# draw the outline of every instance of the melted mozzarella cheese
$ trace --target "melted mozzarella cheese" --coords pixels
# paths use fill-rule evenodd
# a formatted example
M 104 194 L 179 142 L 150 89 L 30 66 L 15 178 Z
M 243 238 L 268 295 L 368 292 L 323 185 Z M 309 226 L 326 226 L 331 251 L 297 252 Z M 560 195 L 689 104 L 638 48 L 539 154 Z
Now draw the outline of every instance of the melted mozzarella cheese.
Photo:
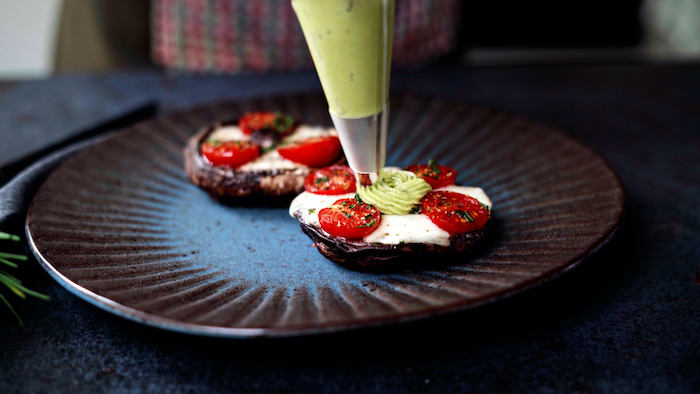
M 270 170 L 280 169 L 278 170 L 294 169 L 302 167 L 306 167 L 305 165 L 291 161 L 282 157 L 276 149 L 262 154 L 256 159 L 245 164 L 238 168 L 243 171 Z
M 258 158 L 238 168 L 243 171 L 281 170 L 289 170 L 299 168 L 308 168 L 305 165 L 291 161 L 282 157 L 276 149 L 271 150 L 271 151 L 264 153 Z M 310 138 L 328 136 L 337 136 L 336 129 L 319 126 L 313 126 L 301 125 L 289 136 L 285 137 L 282 141 L 282 144 L 306 140 Z M 249 140 L 250 136 L 242 132 L 238 126 L 225 126 L 217 129 L 210 134 L 208 139 L 221 141 L 244 140 Z
M 284 142 L 292 142 L 301 141 L 310 138 L 316 137 L 333 136 L 337 136 L 337 132 L 336 129 L 319 126 L 312 126 L 300 125 L 295 131 L 294 133 L 284 139 Z
M 409 214 L 407 215 L 382 215 L 380 224 L 377 229 L 362 239 L 368 243 L 378 243 L 392 245 L 397 245 L 403 243 L 411 243 L 434 244 L 445 246 L 449 246 L 450 242 L 450 234 L 433 223 L 427 216 L 420 214 Z
M 450 191 L 466 195 L 472 197 L 476 199 L 481 203 L 489 207 L 489 210 L 492 205 L 491 201 L 483 190 L 483 189 L 476 187 L 469 187 L 463 186 L 452 185 L 436 189 L 434 190 L 441 191 Z
M 231 125 L 218 128 L 211 133 L 210 133 L 207 139 L 209 140 L 228 141 L 236 141 L 249 140 L 250 136 L 242 132 L 242 131 L 239 127 L 234 125 Z
M 295 213 L 299 211 L 302 220 L 316 227 L 320 227 L 318 212 L 322 209 L 331 205 L 336 201 L 340 199 L 350 198 L 354 198 L 355 194 L 353 193 L 334 195 L 323 195 L 306 192 L 303 192 L 291 201 L 289 212 L 291 217 L 295 217 Z
M 377 229 L 363 239 L 364 242 L 391 245 L 396 245 L 404 243 L 411 243 L 434 244 L 442 246 L 450 246 L 450 234 L 433 223 L 427 216 L 420 214 L 396 215 L 386 215 L 382 214 L 380 224 Z M 318 214 L 320 210 L 329 206 L 339 199 L 354 198 L 354 193 L 338 195 L 320 195 L 307 192 L 303 192 L 292 201 L 289 212 L 293 218 L 298 211 L 301 219 L 315 227 L 320 228 Z M 491 209 L 492 202 L 481 188 L 451 185 L 443 188 L 435 189 L 455 192 L 471 196 Z

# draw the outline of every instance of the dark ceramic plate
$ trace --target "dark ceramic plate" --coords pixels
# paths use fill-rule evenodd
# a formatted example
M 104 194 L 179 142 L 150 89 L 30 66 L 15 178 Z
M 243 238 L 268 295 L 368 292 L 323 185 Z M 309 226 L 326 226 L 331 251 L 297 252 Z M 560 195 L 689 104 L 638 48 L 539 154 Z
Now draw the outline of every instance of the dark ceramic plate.
M 388 164 L 402 166 L 434 158 L 459 170 L 458 184 L 482 186 L 493 200 L 497 220 L 485 245 L 468 254 L 434 261 L 434 269 L 388 273 L 362 273 L 344 269 L 322 257 L 284 208 L 225 207 L 211 200 L 206 193 L 189 183 L 182 168 L 181 150 L 187 138 L 199 128 L 216 120 L 233 118 L 247 109 L 267 109 L 287 111 L 309 123 L 329 123 L 324 98 L 304 96 L 215 105 L 174 113 L 135 126 L 78 154 L 53 174 L 36 194 L 27 218 L 27 233 L 36 256 L 57 281 L 81 298 L 115 314 L 150 325 L 187 333 L 231 337 L 303 335 L 412 320 L 492 302 L 554 278 L 575 266 L 604 244 L 618 228 L 624 205 L 623 190 L 615 174 L 596 153 L 549 127 L 496 111 L 459 104 L 407 97 L 393 97 Z

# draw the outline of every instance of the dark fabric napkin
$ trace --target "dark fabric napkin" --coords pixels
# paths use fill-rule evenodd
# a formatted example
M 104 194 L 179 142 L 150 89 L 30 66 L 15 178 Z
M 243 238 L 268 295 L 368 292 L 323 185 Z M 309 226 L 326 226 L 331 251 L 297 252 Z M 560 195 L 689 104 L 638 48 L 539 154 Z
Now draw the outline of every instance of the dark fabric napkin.
M 54 170 L 74 154 L 91 145 L 107 139 L 113 136 L 110 132 L 141 120 L 151 117 L 157 113 L 157 105 L 153 103 L 148 103 L 82 131 L 75 134 L 74 137 L 9 164 L 0 169 L 3 177 L 15 176 L 0 189 L 0 230 L 19 235 L 23 233 L 24 223 L 27 211 L 34 195 L 42 183 L 50 174 Z
M 111 136 L 105 135 L 79 142 L 59 150 L 36 162 L 18 174 L 8 183 L 0 189 L 0 230 L 16 234 L 21 234 L 26 213 L 32 198 L 42 183 L 54 169 L 75 153 L 97 142 L 102 141 Z

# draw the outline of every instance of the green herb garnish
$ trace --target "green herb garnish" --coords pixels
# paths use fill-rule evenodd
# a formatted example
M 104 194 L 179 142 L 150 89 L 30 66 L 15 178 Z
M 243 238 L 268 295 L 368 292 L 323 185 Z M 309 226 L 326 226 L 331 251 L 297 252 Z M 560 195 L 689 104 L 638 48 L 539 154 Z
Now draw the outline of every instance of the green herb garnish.
M 371 221 L 365 224 L 357 226 L 355 227 L 358 228 L 371 227 L 375 225 L 376 223 L 376 219 L 372 219 Z
M 489 206 L 486 205 L 480 202 L 478 203 L 488 212 L 490 212 L 490 210 Z
M 22 285 L 20 280 L 4 271 L 5 270 L 0 270 L 0 283 L 2 284 L 17 296 L 25 300 L 28 295 L 44 300 L 49 300 L 49 297 L 43 294 L 28 289 Z M 27 261 L 27 256 L 9 253 L 0 253 L 0 264 L 3 264 L 12 268 L 16 268 L 19 266 L 10 260 L 23 261 Z M 24 324 L 5 296 L 0 293 L 0 300 L 7 306 L 17 319 L 22 326 Z M 18 236 L 2 232 L 0 232 L 0 240 L 20 241 Z
M 466 219 L 467 222 L 473 222 L 474 220 L 474 219 L 468 212 L 461 210 L 456 210 L 455 213 L 456 214 L 461 217 L 465 219 Z
M 313 214 L 316 210 L 315 208 L 309 208 L 308 211 L 309 214 Z
M 323 177 L 314 179 L 316 180 L 314 181 L 315 185 L 318 185 L 320 183 L 324 182 L 328 182 L 329 180 L 330 179 L 326 176 Z
M 275 117 L 272 123 L 272 127 L 276 132 L 282 133 L 286 131 L 291 128 L 295 124 L 295 120 L 292 116 L 279 113 L 275 113 Z
M 0 232 L 0 240 L 4 240 L 19 241 L 20 239 L 19 237 L 15 235 L 2 232 Z
M 437 167 L 436 162 L 432 159 L 431 158 L 428 162 L 428 165 L 431 170 L 436 174 L 440 174 L 441 172 L 441 170 Z

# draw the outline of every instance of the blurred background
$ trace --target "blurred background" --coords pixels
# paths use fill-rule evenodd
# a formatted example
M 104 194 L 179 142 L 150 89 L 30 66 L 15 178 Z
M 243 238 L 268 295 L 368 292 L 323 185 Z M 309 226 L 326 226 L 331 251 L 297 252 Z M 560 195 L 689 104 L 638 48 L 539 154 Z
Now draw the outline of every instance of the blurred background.
M 311 60 L 289 0 L 0 0 L 0 79 L 40 78 L 63 73 L 138 70 L 161 68 L 172 72 L 232 74 L 294 71 L 312 68 Z M 462 0 L 397 0 L 394 58 L 395 67 L 415 69 L 436 62 L 450 62 L 473 66 L 484 66 L 597 62 L 679 62 L 700 60 L 700 0 L 590 0 L 582 2 L 481 2 Z

